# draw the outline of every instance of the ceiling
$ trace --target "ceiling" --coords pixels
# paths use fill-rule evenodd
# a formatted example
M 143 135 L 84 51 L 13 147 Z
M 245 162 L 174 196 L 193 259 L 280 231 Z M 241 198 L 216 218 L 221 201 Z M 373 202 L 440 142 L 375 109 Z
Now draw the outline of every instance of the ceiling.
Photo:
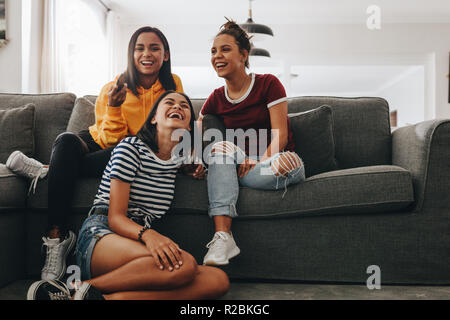
M 256 22 L 271 24 L 290 24 L 317 23 L 326 24 L 330 23 L 349 24 L 365 22 L 368 16 L 367 9 L 370 5 L 376 4 L 380 7 L 383 23 L 450 23 L 450 0 L 316 0 L 254 0 L 252 4 L 253 8 L 253 17 Z M 217 21 L 222 21 L 225 15 L 238 21 L 246 21 L 249 5 L 247 0 L 189 0 L 166 0 L 162 1 L 134 0 L 102 0 L 106 5 L 117 12 L 122 20 L 136 23 L 169 24 L 217 24 Z
M 268 25 L 331 24 L 365 24 L 368 17 L 367 8 L 374 3 L 380 7 L 382 23 L 450 23 L 450 0 L 275 0 L 254 0 L 252 4 L 254 21 Z M 264 62 L 264 69 L 252 68 L 255 73 L 274 73 L 286 83 L 290 83 L 288 90 L 294 95 L 309 95 L 324 94 L 345 96 L 378 94 L 387 86 L 393 84 L 417 71 L 417 66 L 412 65 L 404 66 L 387 65 L 383 66 L 351 65 L 344 66 L 331 64 L 326 66 L 291 64 L 290 77 L 285 76 L 286 70 L 279 64 L 284 57 L 280 56 L 280 61 L 273 59 L 273 68 Z M 168 25 L 172 25 L 176 31 L 178 26 L 198 25 L 190 30 L 194 33 L 199 32 L 208 25 L 213 26 L 213 35 L 219 22 L 224 22 L 224 16 L 243 23 L 247 18 L 249 5 L 247 0 L 166 0 L 162 1 L 136 0 L 103 0 L 104 3 L 119 15 L 121 24 L 127 29 L 126 25 L 132 25 L 129 29 L 133 31 L 136 25 L 164 25 L 166 30 L 171 30 Z M 194 97 L 205 97 L 205 93 L 223 84 L 223 80 L 218 78 L 210 67 L 208 55 L 200 59 L 203 63 L 194 63 L 190 66 L 182 64 L 175 66 L 174 71 L 182 75 L 186 90 Z M 177 52 L 188 53 L 192 45 L 189 40 L 182 37 L 176 43 L 185 50 L 173 50 Z M 258 66 L 253 57 L 252 66 Z M 186 60 L 199 61 L 190 57 Z M 175 38 L 170 33 L 168 38 Z M 209 46 L 203 51 L 208 52 Z M 204 80 L 199 82 L 198 77 Z M 196 50 L 195 55 L 200 51 Z

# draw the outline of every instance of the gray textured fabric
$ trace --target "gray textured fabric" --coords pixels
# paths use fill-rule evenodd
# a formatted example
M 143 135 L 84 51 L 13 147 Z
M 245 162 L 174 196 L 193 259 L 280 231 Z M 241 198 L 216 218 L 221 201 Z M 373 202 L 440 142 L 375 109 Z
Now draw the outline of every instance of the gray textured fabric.
M 13 208 L 13 209 L 22 208 L 26 208 L 26 199 L 28 188 L 28 183 L 26 179 L 16 175 L 7 168 L 4 164 L 0 164 L 0 215 L 5 210 Z
M 364 211 L 368 213 L 379 212 L 387 212 L 406 208 L 414 201 L 411 174 L 406 170 L 396 166 L 374 166 L 340 170 L 324 173 L 310 177 L 303 183 L 288 187 L 287 192 L 283 199 L 284 187 L 280 186 L 280 191 L 265 191 L 241 187 L 236 210 L 241 218 L 263 218 L 348 213 Z M 176 188 L 173 209 L 178 212 L 189 211 L 202 213 L 208 210 L 208 202 L 206 181 L 198 181 L 186 176 L 177 175 Z
M 415 193 L 415 211 L 421 210 L 424 204 L 425 198 L 425 192 L 428 191 L 430 200 L 429 205 L 435 207 L 439 202 L 443 202 L 442 206 L 447 206 L 450 204 L 448 195 L 449 185 L 449 177 L 444 175 L 448 170 L 450 162 L 450 120 L 430 120 L 415 125 L 399 128 L 393 132 L 392 159 L 393 164 L 406 168 L 411 172 L 413 180 Z
M 84 98 L 91 102 L 91 103 L 95 105 L 97 97 L 96 95 L 86 95 L 82 97 Z
M 58 134 L 65 132 L 75 101 L 75 95 L 70 93 L 59 93 L 55 94 L 39 94 L 35 95 L 29 94 L 0 94 L 0 109 L 22 106 L 28 103 L 33 103 L 35 107 L 35 158 L 43 163 L 48 164 L 50 157 L 52 145 Z
M 72 204 L 72 208 L 74 212 L 83 212 L 91 207 L 92 207 L 94 198 L 101 180 L 100 178 L 82 178 L 78 179 L 75 187 L 74 196 Z M 28 198 L 27 205 L 29 208 L 38 209 L 44 209 L 48 208 L 48 179 L 43 179 L 38 183 L 35 194 L 30 194 Z
M 299 97 L 288 99 L 288 113 L 294 113 L 301 112 L 317 108 L 322 105 L 327 105 L 331 107 L 333 112 L 333 125 L 335 141 L 335 150 L 337 162 L 340 168 L 349 168 L 376 165 L 387 165 L 391 164 L 391 138 L 389 108 L 388 104 L 385 99 L 377 98 L 350 98 L 328 97 Z
M 337 215 L 263 219 L 248 219 L 236 218 L 233 222 L 233 235 L 241 251 L 240 255 L 232 259 L 229 265 L 223 268 L 231 278 L 345 282 L 357 282 L 365 284 L 369 276 L 366 269 L 373 264 L 381 268 L 381 286 L 392 283 L 425 284 L 450 284 L 450 276 L 448 269 L 450 262 L 448 232 L 448 218 L 438 220 L 428 227 L 426 215 L 448 216 L 448 207 L 435 210 L 416 214 L 408 212 L 369 213 L 362 209 L 359 213 Z M 212 220 L 206 215 L 171 213 L 153 226 L 160 232 L 172 238 L 200 262 L 207 250 L 204 246 L 211 240 L 214 232 Z
M 339 214 L 343 212 L 355 212 L 362 209 L 366 212 L 386 212 L 405 208 L 413 202 L 413 193 L 411 177 L 408 171 L 396 166 L 375 166 L 359 168 L 340 170 L 325 173 L 308 178 L 304 183 L 288 187 L 288 190 L 283 199 L 284 187 L 280 185 L 280 191 L 265 191 L 241 187 L 237 210 L 240 217 L 260 218 L 292 216 L 314 214 Z M 203 214 L 208 210 L 208 198 L 206 180 L 196 180 L 189 176 L 178 174 L 176 181 L 175 197 L 172 206 L 173 210 L 181 212 L 185 211 Z M 76 212 L 80 212 L 91 207 L 101 179 L 81 179 L 77 185 L 72 209 Z M 39 182 L 36 194 L 29 196 L 28 207 L 38 209 L 47 208 L 47 180 Z
M 1 287 L 12 281 L 19 279 L 24 279 L 25 275 L 25 263 L 26 259 L 25 252 L 25 243 L 27 239 L 26 230 L 25 214 L 21 211 L 16 210 L 12 211 L 6 212 L 1 212 L 0 217 L 0 287 Z
M 81 97 L 75 101 L 75 105 L 69 120 L 66 131 L 71 132 L 76 134 L 83 130 L 87 130 L 89 126 L 93 125 L 95 122 L 95 105 L 89 100 L 85 98 Z
M 301 157 L 304 163 L 306 178 L 320 173 L 334 170 L 338 168 L 335 156 L 335 148 L 333 132 L 333 124 L 331 107 L 326 106 L 322 106 L 318 108 L 305 112 L 293 114 L 289 114 L 290 124 L 292 130 L 296 153 Z
M 191 100 L 193 107 L 194 111 L 196 114 L 196 118 L 198 118 L 199 113 L 203 105 L 206 100 L 207 99 L 191 99 Z
M 19 150 L 28 156 L 33 157 L 34 153 L 34 122 L 35 106 L 32 104 L 28 104 L 24 106 L 5 110 L 0 110 L 0 135 L 1 139 L 0 148 L 0 163 L 6 163 L 9 156 L 14 150 Z

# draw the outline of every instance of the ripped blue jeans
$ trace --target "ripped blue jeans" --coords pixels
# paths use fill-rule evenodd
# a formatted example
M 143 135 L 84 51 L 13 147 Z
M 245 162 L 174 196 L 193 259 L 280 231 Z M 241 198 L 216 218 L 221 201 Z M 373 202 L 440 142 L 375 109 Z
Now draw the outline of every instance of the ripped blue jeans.
M 243 177 L 239 178 L 237 174 L 238 165 L 245 159 L 246 155 L 241 149 L 232 143 L 223 141 L 213 145 L 211 154 L 208 159 L 209 166 L 207 180 L 209 207 L 208 213 L 210 217 L 217 216 L 228 216 L 233 218 L 237 216 L 236 205 L 239 194 L 239 186 L 257 189 L 268 190 L 284 190 L 281 200 L 286 192 L 289 185 L 296 184 L 305 180 L 305 170 L 303 162 L 299 156 L 293 152 L 280 152 L 261 162 L 259 162 Z

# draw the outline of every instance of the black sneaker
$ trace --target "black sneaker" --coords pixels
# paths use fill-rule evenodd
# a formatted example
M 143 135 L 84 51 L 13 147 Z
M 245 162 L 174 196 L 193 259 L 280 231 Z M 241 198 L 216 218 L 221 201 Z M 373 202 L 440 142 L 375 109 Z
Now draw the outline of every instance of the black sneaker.
M 42 280 L 33 283 L 30 287 L 27 294 L 27 300 L 70 300 L 71 296 L 70 291 L 66 285 L 66 284 L 61 281 L 57 280 Z
M 89 283 L 85 282 L 83 282 L 80 287 L 80 288 L 76 289 L 75 295 L 74 296 L 74 300 L 105 300 L 101 292 L 101 291 L 94 287 Z

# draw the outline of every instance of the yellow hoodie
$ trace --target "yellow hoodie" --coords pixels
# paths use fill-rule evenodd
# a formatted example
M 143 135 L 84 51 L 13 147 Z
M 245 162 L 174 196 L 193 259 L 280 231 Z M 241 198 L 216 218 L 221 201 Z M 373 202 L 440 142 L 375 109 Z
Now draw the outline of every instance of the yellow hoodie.
M 103 149 L 116 146 L 120 141 L 128 135 L 135 135 L 144 123 L 154 103 L 165 90 L 158 79 L 151 88 L 147 89 L 140 87 L 138 88 L 139 98 L 134 95 L 131 90 L 127 89 L 126 101 L 119 107 L 114 107 L 108 106 L 108 98 L 107 94 L 112 86 L 116 83 L 117 77 L 116 80 L 108 83 L 102 89 L 97 99 L 95 109 L 95 116 L 96 122 L 89 129 L 91 135 L 96 143 L 100 145 Z M 184 92 L 180 78 L 176 75 L 172 73 L 176 86 L 176 92 Z

